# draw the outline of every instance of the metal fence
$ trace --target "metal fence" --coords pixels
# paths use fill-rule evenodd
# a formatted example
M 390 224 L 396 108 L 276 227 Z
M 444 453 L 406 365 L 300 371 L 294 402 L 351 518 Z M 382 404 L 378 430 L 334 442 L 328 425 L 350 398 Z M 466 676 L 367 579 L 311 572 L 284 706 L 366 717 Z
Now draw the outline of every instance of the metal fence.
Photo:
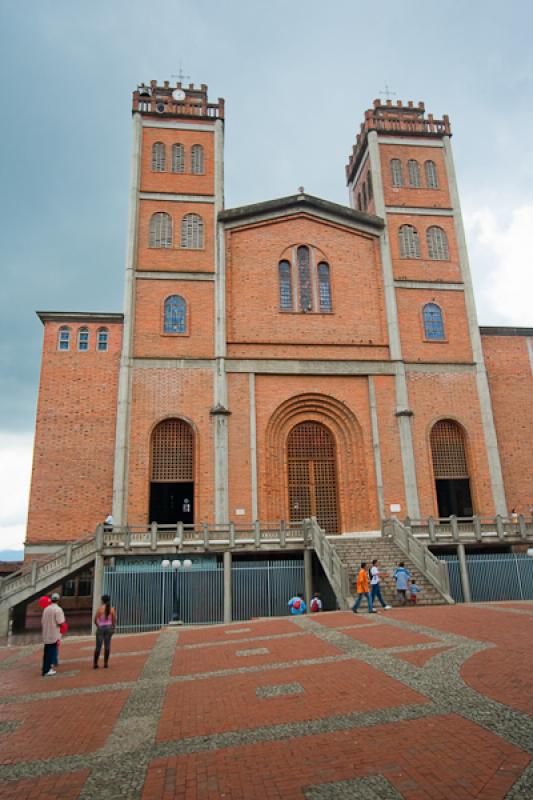
M 234 562 L 232 570 L 232 617 L 236 620 L 242 620 L 257 617 L 280 616 L 288 613 L 288 601 L 295 593 L 304 592 L 304 572 L 303 559 L 288 560 L 242 561 Z
M 507 600 L 533 600 L 533 558 L 524 554 L 504 553 L 502 554 L 467 554 L 466 559 L 472 599 L 473 602 Z M 447 562 L 450 582 L 450 589 L 452 596 L 456 602 L 464 602 L 457 555 L 439 555 L 439 558 Z
M 175 617 L 187 624 L 210 624 L 223 622 L 224 565 L 211 556 L 192 560 L 192 566 L 187 569 L 163 568 L 160 559 L 117 559 L 115 566 L 106 565 L 104 572 L 104 592 L 110 595 L 117 612 L 117 632 L 138 632 L 159 629 Z M 288 614 L 288 601 L 293 594 L 304 590 L 304 574 L 303 559 L 290 560 L 234 561 L 232 569 L 232 618 L 237 620 Z

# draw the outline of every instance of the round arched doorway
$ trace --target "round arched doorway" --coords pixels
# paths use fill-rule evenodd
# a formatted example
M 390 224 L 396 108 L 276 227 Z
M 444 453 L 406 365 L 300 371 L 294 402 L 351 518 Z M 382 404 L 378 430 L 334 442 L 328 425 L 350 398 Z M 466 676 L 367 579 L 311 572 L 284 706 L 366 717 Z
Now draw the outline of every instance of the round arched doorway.
M 473 513 L 469 472 L 463 428 L 455 420 L 445 419 L 437 422 L 431 430 L 430 439 L 436 492 L 439 517 L 446 518 L 452 515 L 460 517 L 470 517 Z
M 188 524 L 194 523 L 194 433 L 192 427 L 186 422 L 180 419 L 167 419 L 158 424 L 152 432 L 151 445 L 150 490 L 150 522 L 156 521 L 160 524 L 174 524 L 179 521 Z
M 289 433 L 287 443 L 289 517 L 292 523 L 312 516 L 316 517 L 321 527 L 331 534 L 338 533 L 339 528 L 337 475 L 335 439 L 330 430 L 323 424 L 313 421 L 298 423 Z

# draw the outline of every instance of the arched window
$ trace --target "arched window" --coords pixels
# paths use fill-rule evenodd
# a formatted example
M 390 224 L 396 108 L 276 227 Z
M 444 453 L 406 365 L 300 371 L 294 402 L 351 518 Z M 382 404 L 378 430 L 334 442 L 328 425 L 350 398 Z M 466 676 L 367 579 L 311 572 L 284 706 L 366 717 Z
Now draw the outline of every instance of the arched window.
M 172 144 L 172 172 L 177 173 L 184 173 L 185 167 L 185 155 L 184 148 L 183 144 L 179 143 Z
M 204 246 L 204 229 L 202 217 L 197 214 L 191 213 L 185 215 L 182 220 L 181 227 L 181 247 L 191 249 L 202 249 Z
M 172 221 L 170 215 L 164 212 L 157 212 L 152 215 L 150 222 L 150 231 L 149 246 L 152 248 L 172 248 Z
M 301 246 L 297 248 L 297 256 L 299 287 L 299 300 L 300 310 L 305 311 L 312 311 L 313 306 L 312 299 L 312 288 L 310 264 L 309 248 L 305 246 Z
M 435 163 L 431 160 L 425 161 L 425 166 L 426 184 L 428 188 L 438 188 L 438 177 Z
M 408 166 L 409 182 L 410 186 L 415 188 L 420 187 L 420 171 L 418 162 L 411 158 L 408 162 Z
M 64 351 L 69 350 L 70 346 L 70 328 L 66 326 L 62 326 L 59 330 L 58 335 L 58 350 Z
M 96 347 L 98 352 L 104 352 L 108 350 L 108 328 L 100 328 L 97 332 L 97 342 Z
M 151 471 L 151 480 L 157 482 L 188 482 L 194 480 L 193 457 L 194 434 L 191 426 L 183 420 L 177 419 L 167 419 L 157 425 L 152 434 Z
M 78 329 L 78 351 L 87 351 L 89 348 L 89 331 L 87 327 L 83 327 Z
M 401 225 L 399 231 L 400 255 L 401 258 L 407 258 L 420 259 L 420 245 L 418 233 L 415 227 L 410 225 Z
M 395 187 L 399 187 L 403 186 L 403 178 L 402 165 L 400 159 L 392 159 L 390 163 L 391 168 L 392 186 Z
M 329 266 L 325 261 L 318 264 L 318 277 L 319 293 L 320 311 L 325 312 L 331 311 L 332 304 L 331 303 L 331 298 L 330 277 Z
M 371 172 L 369 171 L 367 175 L 367 184 L 368 200 L 371 201 L 373 197 L 373 187 L 372 183 Z
M 363 182 L 362 190 L 363 210 L 366 211 L 368 203 L 367 196 L 366 188 L 366 184 L 364 183 Z
M 437 226 L 432 226 L 427 229 L 426 234 L 429 258 L 433 260 L 449 260 L 449 253 L 447 237 L 445 231 L 441 228 Z
M 284 260 L 279 263 L 279 285 L 280 305 L 280 309 L 285 310 L 292 310 L 293 308 L 292 286 L 291 269 L 290 261 Z
M 182 296 L 174 295 L 166 298 L 164 305 L 164 333 L 169 334 L 186 333 L 186 302 Z
M 196 144 L 191 147 L 191 172 L 194 174 L 204 174 L 204 149 L 202 145 Z
M 155 142 L 152 146 L 152 171 L 157 172 L 165 172 L 166 155 L 166 148 L 164 142 Z
M 445 339 L 444 325 L 443 323 L 442 312 L 439 306 L 433 303 L 427 303 L 423 309 L 423 313 L 424 335 L 426 339 L 434 341 L 443 340 Z

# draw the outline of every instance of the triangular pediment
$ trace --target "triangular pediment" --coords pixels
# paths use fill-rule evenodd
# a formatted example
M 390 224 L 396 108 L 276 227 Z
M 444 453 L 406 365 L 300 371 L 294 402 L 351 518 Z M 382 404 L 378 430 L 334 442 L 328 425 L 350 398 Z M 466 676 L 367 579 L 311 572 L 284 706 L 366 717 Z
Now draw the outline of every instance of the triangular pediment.
M 382 218 L 303 193 L 259 203 L 228 209 L 219 213 L 218 218 L 227 228 L 233 228 L 270 220 L 279 220 L 286 217 L 303 214 L 328 222 L 333 222 L 377 235 L 384 228 L 384 222 Z

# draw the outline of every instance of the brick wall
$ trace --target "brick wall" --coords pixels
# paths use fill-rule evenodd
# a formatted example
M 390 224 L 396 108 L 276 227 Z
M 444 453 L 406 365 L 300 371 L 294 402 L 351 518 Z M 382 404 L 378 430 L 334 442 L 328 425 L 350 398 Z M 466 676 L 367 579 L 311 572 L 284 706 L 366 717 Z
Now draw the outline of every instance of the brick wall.
M 46 322 L 44 330 L 44 338 L 27 534 L 27 542 L 60 542 L 79 538 L 88 532 L 92 532 L 111 510 L 114 460 L 116 407 L 122 325 L 115 323 L 104 323 L 109 332 L 109 348 L 107 352 L 96 352 L 96 331 L 102 324 L 84 323 L 90 335 L 88 352 L 79 352 L 76 348 L 76 331 L 80 323 L 68 323 L 74 337 L 69 351 L 58 351 L 58 323 Z
M 533 370 L 528 351 L 526 336 L 514 336 L 482 335 L 482 343 L 489 382 L 490 392 L 507 501 L 509 510 L 514 507 L 518 513 L 528 514 L 533 501 L 533 478 L 532 461 L 533 439 Z

